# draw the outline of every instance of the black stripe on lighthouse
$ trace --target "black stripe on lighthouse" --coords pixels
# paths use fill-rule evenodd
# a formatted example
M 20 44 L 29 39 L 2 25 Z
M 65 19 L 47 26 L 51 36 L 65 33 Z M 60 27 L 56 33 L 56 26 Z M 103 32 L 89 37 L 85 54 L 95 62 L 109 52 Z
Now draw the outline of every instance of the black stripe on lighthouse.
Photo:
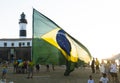
M 26 30 L 20 30 L 20 36 L 25 36 L 26 38 Z

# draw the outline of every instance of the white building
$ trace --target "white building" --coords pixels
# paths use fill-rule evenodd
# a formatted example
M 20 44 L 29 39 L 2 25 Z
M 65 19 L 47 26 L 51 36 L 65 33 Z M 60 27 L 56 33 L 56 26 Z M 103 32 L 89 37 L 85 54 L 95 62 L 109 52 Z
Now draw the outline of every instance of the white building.
M 26 32 L 27 34 L 26 30 L 27 20 L 25 19 L 25 15 L 23 12 L 21 15 L 21 19 L 19 21 L 20 30 L 19 33 L 20 38 L 10 39 L 0 39 L 0 61 L 3 60 L 7 60 L 11 61 L 11 60 L 20 58 L 28 60 L 31 59 L 31 52 L 32 42 L 32 38 L 26 38 Z

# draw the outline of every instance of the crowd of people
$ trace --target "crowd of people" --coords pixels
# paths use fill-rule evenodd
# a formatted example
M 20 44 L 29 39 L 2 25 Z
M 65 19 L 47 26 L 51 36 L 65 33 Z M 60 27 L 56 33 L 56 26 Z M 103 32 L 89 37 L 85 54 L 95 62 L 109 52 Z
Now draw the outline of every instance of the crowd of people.
M 114 61 L 116 60 L 102 60 L 100 64 L 99 60 L 97 58 L 95 59 L 94 57 L 91 63 L 91 67 L 92 73 L 101 74 L 102 74 L 102 76 L 99 81 L 99 83 L 109 83 L 111 80 L 111 83 L 119 83 L 119 81 L 117 73 L 118 73 L 120 69 L 120 65 L 116 65 L 118 64 Z M 90 76 L 88 82 L 88 83 L 94 83 L 94 80 L 93 80 L 91 74 Z M 93 81 L 92 82 L 89 82 L 89 81 Z M 104 62 L 107 61 L 106 63 Z
M 37 64 L 35 65 L 32 60 L 24 60 L 20 58 L 18 58 L 18 59 L 13 61 L 12 66 L 13 64 L 13 73 L 16 74 L 27 74 L 27 77 L 28 79 L 33 78 L 33 74 L 34 70 L 35 69 L 37 73 L 40 71 L 40 64 Z M 2 67 L 1 65 L 2 69 L 2 73 L 1 78 L 2 82 L 5 82 L 6 81 L 6 77 L 8 70 L 9 62 L 8 61 L 4 61 L 3 63 L 2 61 Z M 49 72 L 50 72 L 49 67 L 48 63 L 47 65 L 46 63 L 46 71 Z M 54 67 L 54 65 L 52 65 L 52 69 L 55 70 Z
M 17 61 L 16 59 L 13 64 L 15 74 L 16 73 L 28 73 L 28 77 L 26 78 L 30 79 L 28 78 L 33 78 L 33 73 L 35 67 L 37 74 L 40 70 L 40 64 L 36 64 L 36 65 L 31 61 L 33 60 L 22 60 L 20 57 Z M 47 65 L 46 63 L 46 71 L 49 72 L 50 72 L 49 67 L 48 63 Z M 52 69 L 55 70 L 54 67 L 54 65 L 52 65 Z
M 92 73 L 97 75 L 98 74 L 99 74 L 103 75 L 99 78 L 99 83 L 119 83 L 117 72 L 119 71 L 120 73 L 120 69 L 117 68 L 120 68 L 120 66 L 117 65 L 115 61 L 116 60 L 102 60 L 100 64 L 99 60 L 96 58 L 97 59 L 93 58 L 93 59 L 90 65 L 91 65 L 91 67 Z M 31 60 L 23 60 L 20 58 L 16 60 L 13 60 L 15 61 L 11 64 L 13 64 L 13 72 L 16 73 L 22 74 L 26 73 L 27 75 L 27 77 L 28 79 L 33 78 L 33 72 L 35 67 L 37 74 L 40 70 L 40 65 L 38 64 L 35 65 Z M 5 81 L 7 72 L 8 62 L 3 62 L 2 65 L 2 72 L 1 79 Z M 92 74 L 89 76 L 88 83 L 95 83 L 93 78 L 92 75 Z M 49 66 L 47 63 L 46 66 L 46 70 L 47 72 L 51 71 L 49 70 Z M 54 65 L 51 65 L 52 67 L 53 72 L 55 69 L 54 70 Z

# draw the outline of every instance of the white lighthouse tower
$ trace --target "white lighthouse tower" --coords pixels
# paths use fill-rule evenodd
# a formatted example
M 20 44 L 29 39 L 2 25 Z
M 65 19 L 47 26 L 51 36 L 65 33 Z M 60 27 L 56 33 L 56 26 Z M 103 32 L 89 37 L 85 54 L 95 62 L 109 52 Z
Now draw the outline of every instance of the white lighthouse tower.
M 26 21 L 24 12 L 22 12 L 21 17 L 19 21 L 20 32 L 19 33 L 20 38 L 26 38 L 27 32 L 26 31 L 27 19 Z

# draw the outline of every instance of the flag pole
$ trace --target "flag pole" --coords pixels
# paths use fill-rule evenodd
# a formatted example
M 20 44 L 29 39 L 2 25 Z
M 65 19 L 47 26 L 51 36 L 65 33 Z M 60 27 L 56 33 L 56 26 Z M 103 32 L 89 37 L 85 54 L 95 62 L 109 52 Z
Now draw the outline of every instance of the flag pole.
M 34 26 L 34 8 L 32 6 L 33 11 L 32 16 L 32 41 L 31 54 L 31 61 L 33 58 L 33 49 L 32 51 L 33 47 L 33 41 L 34 33 L 33 35 L 34 32 L 34 28 L 33 30 Z

